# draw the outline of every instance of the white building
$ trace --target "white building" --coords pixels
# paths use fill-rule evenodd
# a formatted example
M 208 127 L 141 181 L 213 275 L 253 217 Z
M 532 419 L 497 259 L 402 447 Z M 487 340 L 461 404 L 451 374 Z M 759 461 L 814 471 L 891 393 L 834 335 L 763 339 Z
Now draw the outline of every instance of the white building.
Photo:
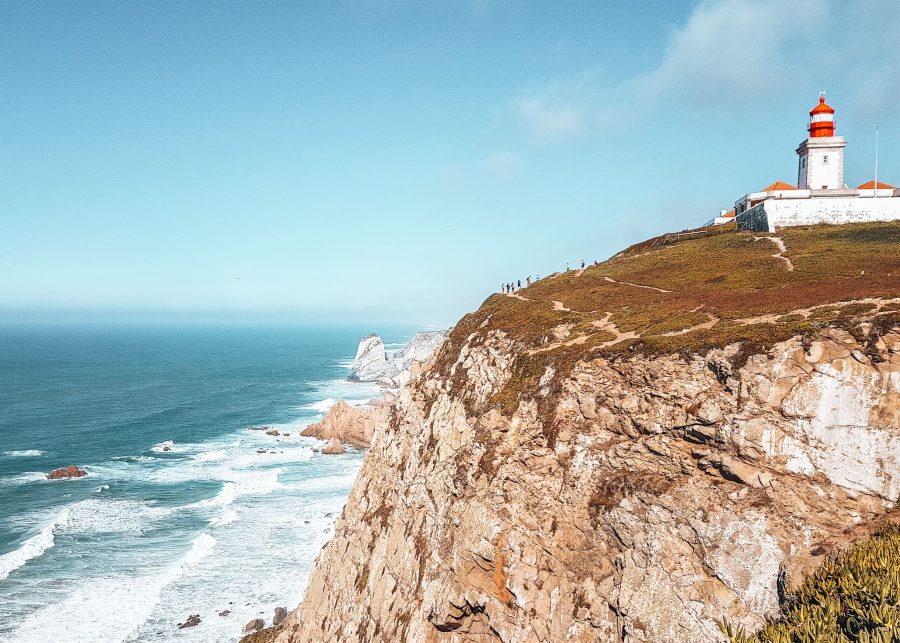
M 778 181 L 757 192 L 746 194 L 736 201 L 734 211 L 724 211 L 706 225 L 714 225 L 735 221 L 740 229 L 775 232 L 779 227 L 825 223 L 843 223 L 900 219 L 900 189 L 881 182 L 870 181 L 853 189 L 847 187 L 844 178 L 844 160 L 845 138 L 835 135 L 834 109 L 827 105 L 823 94 L 817 106 L 810 111 L 809 137 L 798 146 L 798 186 Z

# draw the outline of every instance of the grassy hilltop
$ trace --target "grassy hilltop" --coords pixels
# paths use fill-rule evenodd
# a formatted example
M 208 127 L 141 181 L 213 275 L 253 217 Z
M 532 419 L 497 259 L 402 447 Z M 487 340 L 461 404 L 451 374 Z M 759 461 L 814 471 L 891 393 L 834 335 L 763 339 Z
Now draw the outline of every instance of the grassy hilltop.
M 613 358 L 639 352 L 651 354 L 693 353 L 740 342 L 742 348 L 733 359 L 737 367 L 752 353 L 763 352 L 777 342 L 830 326 L 841 326 L 860 338 L 874 343 L 882 332 L 900 321 L 900 222 L 786 228 L 777 234 L 743 233 L 730 224 L 699 238 L 676 240 L 671 235 L 640 243 L 597 265 L 548 277 L 512 295 L 494 294 L 477 311 L 464 317 L 454 329 L 437 368 L 449 369 L 449 362 L 469 336 L 484 337 L 493 330 L 500 330 L 523 345 L 509 385 L 493 400 L 506 412 L 513 412 L 521 395 L 528 395 L 549 365 L 560 376 L 566 376 L 577 361 L 604 356 Z

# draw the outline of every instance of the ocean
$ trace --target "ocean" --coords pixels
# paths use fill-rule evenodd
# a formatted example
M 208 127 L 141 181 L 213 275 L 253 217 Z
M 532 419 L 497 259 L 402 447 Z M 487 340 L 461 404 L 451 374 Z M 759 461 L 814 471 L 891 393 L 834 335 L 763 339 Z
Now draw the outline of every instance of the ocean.
M 0 641 L 237 641 L 246 622 L 259 616 L 270 623 L 275 606 L 295 607 L 303 595 L 312 561 L 332 531 L 365 454 L 352 448 L 342 456 L 324 456 L 312 450 L 323 443 L 298 435 L 306 425 L 319 419 L 338 398 L 360 404 L 379 393 L 378 387 L 345 381 L 358 342 L 371 328 L 75 327 L 0 327 Z M 82 479 L 48 481 L 45 473 L 73 463 L 90 472 Z M 412 336 L 412 329 L 378 329 L 387 342 L 401 342 Z M 288 436 L 275 437 L 248 428 L 267 424 Z M 197 627 L 176 628 L 193 613 L 201 616 Z

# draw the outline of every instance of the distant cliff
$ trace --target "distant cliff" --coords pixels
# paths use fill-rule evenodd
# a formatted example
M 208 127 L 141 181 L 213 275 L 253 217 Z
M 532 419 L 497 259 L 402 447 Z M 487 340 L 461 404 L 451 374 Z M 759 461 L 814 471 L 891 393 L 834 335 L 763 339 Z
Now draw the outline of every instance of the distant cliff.
M 776 238 L 732 231 L 676 243 L 653 242 L 630 249 L 599 266 L 546 279 L 512 296 L 495 295 L 459 322 L 437 352 L 379 414 L 370 449 L 333 536 L 316 561 L 302 605 L 272 634 L 279 641 L 630 641 L 686 643 L 725 640 L 717 625 L 721 619 L 753 629 L 778 612 L 780 595 L 839 548 L 885 518 L 900 496 L 900 223 L 789 229 Z
M 418 332 L 411 341 L 398 351 L 391 353 L 387 353 L 382 339 L 376 334 L 371 334 L 362 339 L 358 347 L 349 378 L 353 381 L 378 383 L 384 386 L 393 388 L 404 385 L 409 380 L 409 370 L 413 361 L 423 362 L 436 350 L 446 336 L 448 331 Z

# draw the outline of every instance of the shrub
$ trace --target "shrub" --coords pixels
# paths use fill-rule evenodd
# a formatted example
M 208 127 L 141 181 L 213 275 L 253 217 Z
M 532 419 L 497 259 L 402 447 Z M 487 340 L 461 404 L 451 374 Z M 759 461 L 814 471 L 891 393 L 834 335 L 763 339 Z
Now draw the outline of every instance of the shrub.
M 895 523 L 882 528 L 870 537 L 831 557 L 793 593 L 787 594 L 782 601 L 780 616 L 752 635 L 725 622 L 720 626 L 731 643 L 885 643 L 900 641 L 900 524 Z

